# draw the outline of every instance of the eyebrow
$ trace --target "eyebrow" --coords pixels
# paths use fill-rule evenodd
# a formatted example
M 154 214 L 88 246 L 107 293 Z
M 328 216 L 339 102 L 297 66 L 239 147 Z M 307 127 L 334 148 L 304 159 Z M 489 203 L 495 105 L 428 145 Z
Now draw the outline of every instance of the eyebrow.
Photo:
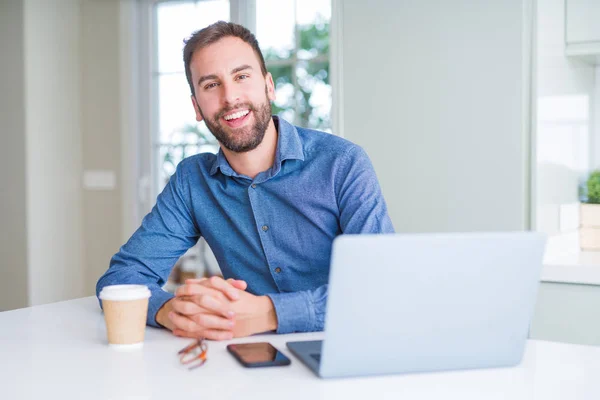
M 250 70 L 254 69 L 249 65 L 245 64 L 237 67 L 231 70 L 230 74 L 234 74 L 241 71 L 249 69 Z M 218 76 L 215 74 L 209 74 L 211 75 L 206 75 L 199 78 L 198 82 L 198 86 L 202 84 L 204 81 L 214 79 L 218 79 Z

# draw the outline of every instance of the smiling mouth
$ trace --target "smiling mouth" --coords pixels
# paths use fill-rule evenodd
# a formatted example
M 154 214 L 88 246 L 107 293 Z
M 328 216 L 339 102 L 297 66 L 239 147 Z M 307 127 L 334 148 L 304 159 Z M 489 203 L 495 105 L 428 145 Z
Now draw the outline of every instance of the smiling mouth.
M 222 119 L 224 125 L 232 129 L 241 128 L 246 124 L 246 120 L 250 119 L 251 111 L 249 108 L 244 110 L 240 110 L 223 116 Z
M 227 115 L 226 115 L 222 118 L 229 122 L 232 122 L 236 120 L 244 118 L 245 116 L 249 114 L 250 111 L 248 110 L 240 110 L 240 111 Z

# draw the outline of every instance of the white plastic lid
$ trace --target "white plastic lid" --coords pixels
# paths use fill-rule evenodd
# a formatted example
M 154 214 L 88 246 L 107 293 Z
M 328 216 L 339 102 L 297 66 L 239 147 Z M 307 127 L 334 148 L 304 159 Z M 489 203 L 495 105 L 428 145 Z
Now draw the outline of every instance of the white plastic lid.
M 142 299 L 145 298 L 149 298 L 151 294 L 150 290 L 144 285 L 132 285 L 129 284 L 125 285 L 113 285 L 104 287 L 100 293 L 99 296 L 101 300 L 121 301 Z

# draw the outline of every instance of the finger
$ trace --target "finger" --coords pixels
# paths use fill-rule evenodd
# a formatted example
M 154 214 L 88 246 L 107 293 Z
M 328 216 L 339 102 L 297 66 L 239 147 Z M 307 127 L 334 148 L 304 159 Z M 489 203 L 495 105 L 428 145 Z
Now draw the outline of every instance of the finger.
M 236 288 L 219 276 L 214 276 L 210 278 L 202 281 L 193 285 L 184 285 L 191 287 L 208 287 L 219 291 L 227 296 L 231 300 L 239 300 L 240 297 Z
M 206 311 L 194 302 L 192 298 L 178 298 L 176 297 L 173 301 L 173 310 L 179 314 L 188 316 L 197 314 L 204 311 Z
M 229 340 L 233 338 L 233 332 L 231 331 L 209 330 L 203 332 L 205 338 L 211 340 L 220 341 L 225 340 Z
M 227 302 L 220 301 L 209 295 L 203 295 L 194 297 L 194 302 L 198 305 L 211 313 L 221 315 L 226 318 L 233 318 L 235 315 L 234 311 L 231 308 L 231 303 Z
M 222 292 L 216 289 L 202 285 L 194 284 L 186 285 L 180 286 L 175 293 L 176 297 L 182 299 L 194 302 L 197 304 L 201 304 L 198 301 L 199 296 L 210 296 L 223 303 L 229 303 L 230 301 Z
M 192 289 L 186 292 L 199 292 L 202 294 L 192 295 L 183 295 L 179 294 L 176 298 L 196 304 L 202 310 L 198 310 L 198 312 L 202 312 L 217 313 L 225 317 L 229 318 L 233 316 L 233 314 L 229 313 L 233 311 L 231 302 L 226 298 L 224 294 L 217 290 L 206 287 L 202 289 Z M 184 314 L 189 315 L 189 313 L 185 313 Z
M 247 288 L 247 284 L 246 282 L 242 280 L 238 280 L 231 278 L 227 279 L 227 280 L 231 285 L 240 290 L 246 290 Z
M 203 294 L 205 295 L 190 296 L 187 300 L 173 303 L 174 310 L 178 312 L 180 315 L 191 316 L 201 313 L 210 314 L 217 314 L 225 318 L 231 319 L 235 316 L 235 312 L 232 309 L 231 305 L 228 300 L 216 299 L 209 295 Z
M 169 319 L 173 322 L 174 326 L 173 331 L 178 330 L 182 330 L 191 333 L 198 333 L 202 331 L 201 327 L 199 327 L 197 323 L 186 316 L 184 316 L 175 312 L 170 312 L 168 315 Z
M 217 276 L 214 276 L 208 279 L 211 286 L 219 290 L 227 295 L 227 297 L 233 301 L 235 300 L 239 300 L 239 296 L 238 289 L 236 288 L 230 283 L 226 281 L 222 278 Z
M 234 325 L 234 321 L 231 319 L 224 318 L 217 315 L 205 313 L 201 313 L 190 318 L 197 323 L 204 330 L 220 330 L 229 331 L 233 329 Z
M 236 279 L 232 278 L 227 278 L 229 279 L 225 280 L 233 286 L 241 290 L 245 290 L 247 287 L 247 283 L 243 280 Z M 208 278 L 201 278 L 199 279 L 195 278 L 185 279 L 185 283 L 188 284 L 201 283 L 208 280 Z
M 188 283 L 186 280 L 186 283 L 180 286 L 176 289 L 174 293 L 176 297 L 181 297 L 190 296 L 198 294 L 202 289 L 196 286 L 200 286 L 193 283 Z
M 178 288 L 175 293 L 175 296 L 181 298 L 187 298 L 192 299 L 199 295 L 209 295 L 215 298 L 220 301 L 226 302 L 230 300 L 219 290 L 211 287 L 204 284 L 193 283 L 189 284 L 186 283 Z

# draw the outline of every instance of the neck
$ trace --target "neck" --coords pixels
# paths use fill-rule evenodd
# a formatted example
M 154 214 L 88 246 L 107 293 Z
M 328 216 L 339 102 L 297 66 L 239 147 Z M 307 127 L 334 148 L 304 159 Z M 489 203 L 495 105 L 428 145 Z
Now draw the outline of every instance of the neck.
M 273 119 L 271 118 L 266 130 L 263 140 L 256 148 L 250 151 L 242 153 L 233 152 L 221 145 L 221 149 L 230 165 L 236 173 L 247 176 L 253 179 L 261 172 L 265 171 L 273 165 L 275 159 L 278 135 Z

